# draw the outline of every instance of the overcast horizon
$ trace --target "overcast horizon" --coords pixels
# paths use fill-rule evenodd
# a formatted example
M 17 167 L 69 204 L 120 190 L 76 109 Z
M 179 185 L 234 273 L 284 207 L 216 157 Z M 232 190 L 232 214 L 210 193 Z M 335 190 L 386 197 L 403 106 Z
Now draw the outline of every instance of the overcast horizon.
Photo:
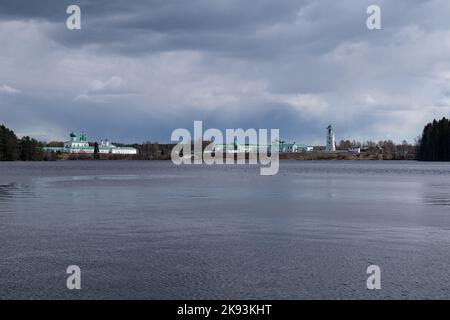
M 308 144 L 325 144 L 325 128 L 330 123 L 334 125 L 337 139 L 374 140 L 414 141 L 428 122 L 450 114 L 450 2 L 442 0 L 351 1 L 269 0 L 237 1 L 233 0 L 151 1 L 50 1 L 0 0 L 0 123 L 12 129 L 20 136 L 28 135 L 41 140 L 66 140 L 70 131 L 86 131 L 90 140 L 107 139 L 126 143 L 150 141 L 169 142 L 172 130 L 182 127 L 193 131 L 193 120 L 202 120 L 205 128 L 279 128 L 281 139 Z M 66 25 L 66 9 L 71 3 L 81 6 L 82 30 L 67 30 Z M 366 26 L 366 8 L 373 3 L 381 7 L 382 30 L 368 30 Z

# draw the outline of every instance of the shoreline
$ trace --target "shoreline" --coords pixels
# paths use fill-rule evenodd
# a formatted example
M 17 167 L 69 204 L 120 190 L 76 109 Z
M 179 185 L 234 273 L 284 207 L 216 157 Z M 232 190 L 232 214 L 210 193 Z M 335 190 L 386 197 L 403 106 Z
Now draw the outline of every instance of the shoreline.
M 325 156 L 309 155 L 288 155 L 280 154 L 279 160 L 282 161 L 356 161 L 354 162 L 361 161 L 420 161 L 415 158 L 396 158 L 388 159 L 381 157 L 365 156 L 329 155 Z M 78 157 L 64 158 L 43 159 L 35 160 L 1 160 L 0 163 L 17 162 L 57 162 L 64 161 L 62 162 L 79 161 L 147 161 L 171 161 L 171 158 L 162 158 L 144 159 L 137 157 L 116 156 L 112 157 L 103 157 L 98 159 L 88 156 Z

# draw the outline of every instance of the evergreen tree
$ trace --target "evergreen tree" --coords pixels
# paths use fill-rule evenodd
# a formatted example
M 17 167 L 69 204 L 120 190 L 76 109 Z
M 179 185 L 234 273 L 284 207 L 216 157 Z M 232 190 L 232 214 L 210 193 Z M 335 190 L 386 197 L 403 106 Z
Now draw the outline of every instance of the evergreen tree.
M 0 161 L 9 161 L 20 160 L 24 161 L 43 160 L 44 156 L 42 148 L 42 144 L 36 140 L 27 136 L 20 139 L 18 139 L 14 132 L 2 125 L 0 127 Z
M 424 161 L 450 161 L 450 121 L 444 117 L 438 121 L 434 120 L 433 122 L 426 125 L 423 131 L 422 136 L 419 142 L 419 148 L 418 159 Z
M 36 140 L 27 136 L 20 139 L 19 143 L 20 155 L 19 159 L 23 161 L 25 161 L 42 160 L 43 156 L 42 149 L 42 144 L 40 143 Z
M 99 146 L 97 142 L 95 142 L 94 145 L 94 157 L 95 159 L 99 159 Z
M 0 161 L 10 161 L 17 160 L 19 155 L 19 148 L 17 136 L 15 135 L 13 131 L 7 128 L 3 125 L 0 125 Z

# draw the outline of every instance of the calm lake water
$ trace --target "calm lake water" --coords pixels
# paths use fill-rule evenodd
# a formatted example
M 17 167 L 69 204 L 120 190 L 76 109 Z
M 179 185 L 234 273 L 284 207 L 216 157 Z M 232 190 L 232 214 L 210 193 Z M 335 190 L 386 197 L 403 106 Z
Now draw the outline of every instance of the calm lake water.
M 93 298 L 144 299 L 261 299 L 450 298 L 450 163 L 391 162 L 385 161 L 363 162 L 305 162 L 289 161 L 281 162 L 279 175 L 273 176 L 260 176 L 258 166 L 175 166 L 169 161 L 65 161 L 67 162 L 0 163 L 0 299 L 22 298 L 29 299 L 89 299 Z M 366 269 L 371 263 L 381 266 L 382 290 L 366 290 Z M 82 273 L 81 290 L 67 290 L 66 285 L 66 267 L 79 264 Z

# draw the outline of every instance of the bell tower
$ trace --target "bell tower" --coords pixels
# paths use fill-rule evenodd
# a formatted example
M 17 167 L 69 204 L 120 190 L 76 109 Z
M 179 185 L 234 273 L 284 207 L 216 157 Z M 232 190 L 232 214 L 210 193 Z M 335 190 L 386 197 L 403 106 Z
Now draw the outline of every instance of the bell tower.
M 336 151 L 335 136 L 334 130 L 331 124 L 327 127 L 327 140 L 326 151 Z

